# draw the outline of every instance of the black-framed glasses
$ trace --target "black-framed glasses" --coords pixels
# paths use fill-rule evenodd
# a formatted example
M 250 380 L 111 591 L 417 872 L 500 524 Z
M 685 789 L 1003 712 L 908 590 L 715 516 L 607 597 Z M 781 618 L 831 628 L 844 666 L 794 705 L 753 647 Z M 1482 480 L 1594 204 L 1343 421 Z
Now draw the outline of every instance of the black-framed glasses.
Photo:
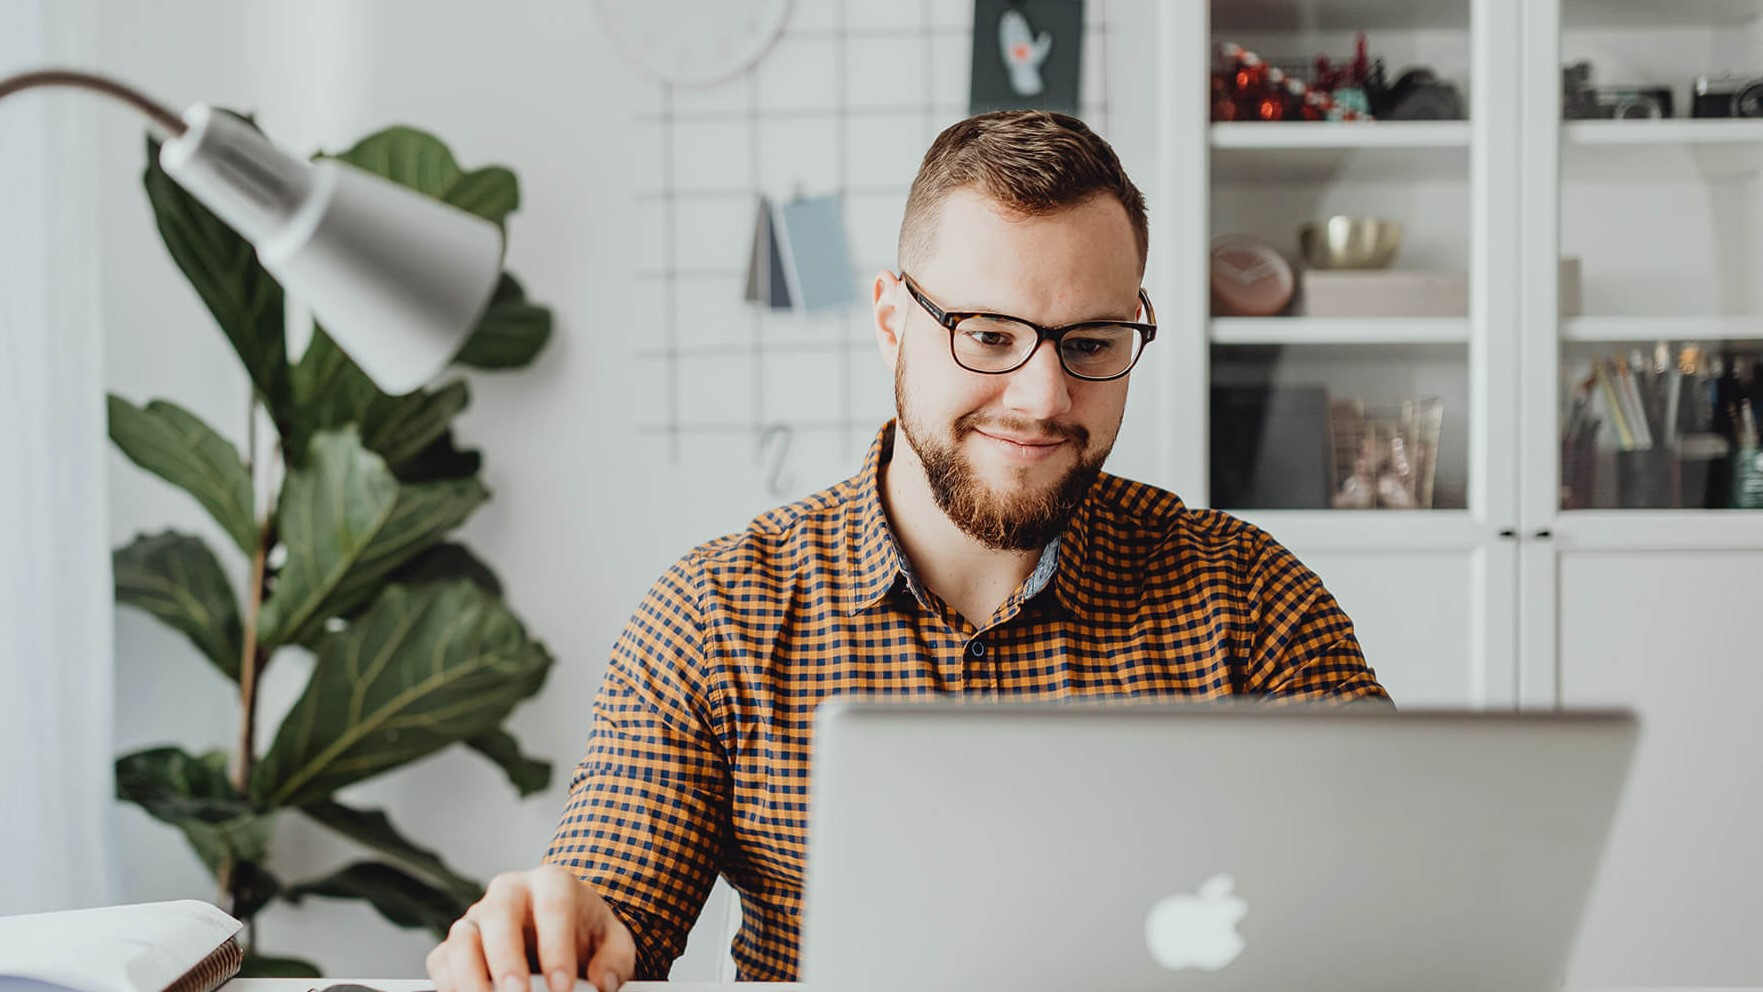
M 1119 378 L 1130 372 L 1156 334 L 1155 312 L 1143 288 L 1138 294 L 1147 322 L 1093 320 L 1049 328 L 1021 318 L 982 311 L 946 311 L 927 297 L 903 270 L 899 275 L 913 298 L 922 308 L 950 332 L 951 355 L 961 368 L 981 374 L 1008 374 L 1027 364 L 1043 340 L 1052 340 L 1064 371 L 1075 378 L 1092 381 L 1105 381 Z

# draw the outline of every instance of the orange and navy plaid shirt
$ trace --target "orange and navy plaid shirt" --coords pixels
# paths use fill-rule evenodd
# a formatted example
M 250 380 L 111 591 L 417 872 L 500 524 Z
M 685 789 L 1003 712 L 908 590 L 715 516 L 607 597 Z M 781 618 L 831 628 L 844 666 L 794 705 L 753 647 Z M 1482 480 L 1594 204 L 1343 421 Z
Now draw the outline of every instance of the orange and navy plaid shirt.
M 744 920 L 732 948 L 741 981 L 795 981 L 808 815 L 812 720 L 817 703 L 840 694 L 1045 699 L 1261 696 L 1295 699 L 1387 697 L 1367 666 L 1349 620 L 1313 573 L 1265 533 L 1221 512 L 1191 509 L 1165 490 L 1103 474 L 1032 575 L 981 624 L 974 625 L 916 581 L 891 532 L 880 498 L 880 469 L 892 453 L 893 423 L 874 441 L 860 475 L 756 519 L 746 530 L 695 548 L 658 579 L 617 642 L 594 711 L 593 733 L 545 861 L 568 867 L 602 895 L 631 930 L 639 950 L 637 979 L 665 978 L 719 873 L 741 894 Z

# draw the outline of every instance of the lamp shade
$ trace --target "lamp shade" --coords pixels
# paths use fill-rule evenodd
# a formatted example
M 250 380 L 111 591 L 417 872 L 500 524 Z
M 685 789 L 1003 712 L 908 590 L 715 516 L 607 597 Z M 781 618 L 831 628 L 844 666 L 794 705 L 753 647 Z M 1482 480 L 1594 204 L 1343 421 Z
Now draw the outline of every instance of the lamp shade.
M 404 394 L 426 383 L 452 359 L 481 318 L 499 280 L 504 242 L 498 225 L 337 160 L 308 163 L 281 152 L 245 121 L 199 104 L 183 114 L 188 130 L 163 144 L 159 160 L 166 173 L 253 244 L 263 265 L 291 294 L 304 301 L 327 332 L 382 390 Z

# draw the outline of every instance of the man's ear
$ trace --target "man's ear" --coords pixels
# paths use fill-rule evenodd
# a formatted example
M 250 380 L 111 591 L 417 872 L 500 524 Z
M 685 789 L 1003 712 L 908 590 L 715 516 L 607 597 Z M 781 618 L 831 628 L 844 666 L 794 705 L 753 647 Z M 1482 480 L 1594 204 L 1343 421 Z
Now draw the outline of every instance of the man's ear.
M 910 303 L 905 286 L 893 272 L 884 270 L 875 277 L 873 288 L 873 316 L 878 349 L 891 370 L 897 361 L 907 314 L 905 307 Z

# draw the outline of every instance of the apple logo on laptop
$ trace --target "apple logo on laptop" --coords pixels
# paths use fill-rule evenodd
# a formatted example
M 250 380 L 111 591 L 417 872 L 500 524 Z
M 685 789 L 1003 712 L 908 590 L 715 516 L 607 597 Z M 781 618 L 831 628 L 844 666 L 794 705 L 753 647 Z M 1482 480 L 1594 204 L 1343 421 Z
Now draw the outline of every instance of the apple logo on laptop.
M 1245 948 L 1245 941 L 1235 928 L 1248 911 L 1246 902 L 1234 894 L 1234 881 L 1229 874 L 1218 874 L 1204 882 L 1196 895 L 1178 893 L 1165 897 L 1154 906 L 1146 917 L 1145 932 L 1148 949 L 1161 966 L 1170 970 L 1196 968 L 1207 971 L 1217 971 L 1235 960 Z

